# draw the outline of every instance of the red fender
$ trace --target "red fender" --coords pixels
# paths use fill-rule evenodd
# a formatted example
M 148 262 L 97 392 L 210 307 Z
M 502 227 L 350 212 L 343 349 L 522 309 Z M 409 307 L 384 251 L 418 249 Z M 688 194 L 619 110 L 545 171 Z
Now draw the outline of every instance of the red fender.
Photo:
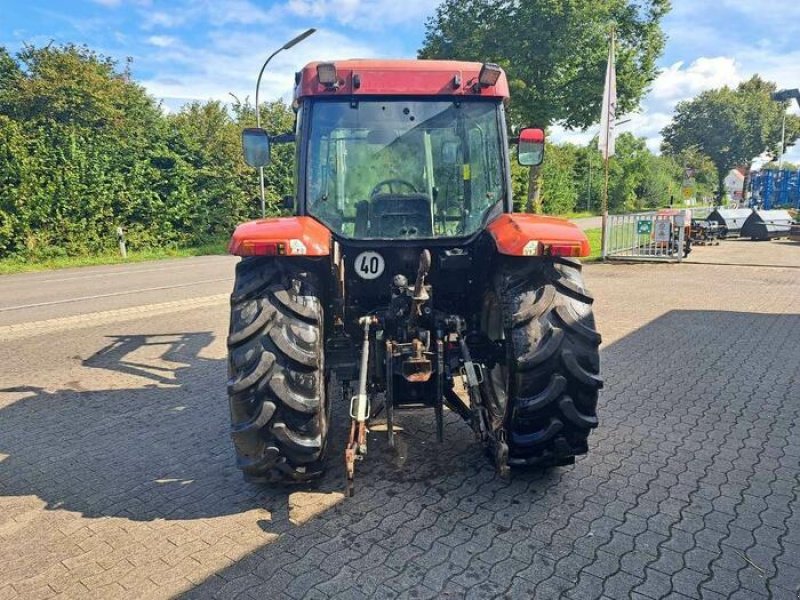
M 490 223 L 487 228 L 494 239 L 499 253 L 511 256 L 557 256 L 586 257 L 591 253 L 588 239 L 582 230 L 572 223 L 564 219 L 553 217 L 519 213 L 507 213 L 500 216 Z
M 238 226 L 234 232 L 228 247 L 229 254 L 241 256 L 325 256 L 330 254 L 331 244 L 331 235 L 329 230 L 313 218 L 305 216 L 293 216 L 261 219 L 244 223 Z

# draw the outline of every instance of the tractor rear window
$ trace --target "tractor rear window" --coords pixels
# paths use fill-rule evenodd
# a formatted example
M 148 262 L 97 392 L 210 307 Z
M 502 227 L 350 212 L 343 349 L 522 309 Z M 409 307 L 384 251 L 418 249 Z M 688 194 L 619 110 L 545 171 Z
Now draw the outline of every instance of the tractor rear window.
M 480 228 L 488 211 L 503 198 L 504 184 L 499 105 L 494 102 L 463 102 L 392 99 L 388 100 L 360 100 L 356 103 L 333 101 L 317 102 L 312 106 L 308 153 L 306 193 L 308 212 L 345 237 L 364 239 L 391 239 L 457 237 L 470 235 Z

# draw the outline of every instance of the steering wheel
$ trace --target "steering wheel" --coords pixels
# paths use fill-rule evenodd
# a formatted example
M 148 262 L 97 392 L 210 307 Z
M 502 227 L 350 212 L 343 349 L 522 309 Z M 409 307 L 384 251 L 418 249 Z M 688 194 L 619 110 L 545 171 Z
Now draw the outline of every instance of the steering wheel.
M 379 193 L 381 188 L 385 186 L 389 188 L 389 193 L 395 193 L 395 185 L 400 186 L 404 186 L 410 189 L 411 193 L 418 193 L 418 191 L 412 183 L 406 180 L 398 178 L 391 178 L 380 181 L 377 185 L 375 185 L 370 194 L 370 197 L 374 196 Z

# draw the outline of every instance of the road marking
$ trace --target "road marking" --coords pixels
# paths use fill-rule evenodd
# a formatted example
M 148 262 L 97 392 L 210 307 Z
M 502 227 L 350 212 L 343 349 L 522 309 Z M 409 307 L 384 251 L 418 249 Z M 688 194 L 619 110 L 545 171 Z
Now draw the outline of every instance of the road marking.
M 97 326 L 109 323 L 116 323 L 144 318 L 150 316 L 160 316 L 205 307 L 228 304 L 230 297 L 228 293 L 213 295 L 154 304 L 131 307 L 31 322 L 0 326 L 0 340 L 5 341 L 45 334 L 51 334 L 58 331 Z
M 0 312 L 5 312 L 30 308 L 63 304 L 102 298 L 119 296 L 146 292 L 189 287 L 202 284 L 226 281 L 230 281 L 230 277 L 197 281 L 192 283 L 145 288 L 102 294 L 37 303 L 0 308 Z
M 137 269 L 131 269 L 120 271 L 108 271 L 101 273 L 75 273 L 75 277 L 66 277 L 47 279 L 37 279 L 34 277 L 24 278 L 25 276 L 40 275 L 45 275 L 45 273 L 39 272 L 12 274 L 8 277 L 21 277 L 16 281 L 12 282 L 16 284 L 39 284 L 63 282 L 78 281 L 105 277 L 111 275 L 123 275 L 153 272 L 161 272 L 179 269 L 185 269 L 191 265 L 184 264 L 179 265 L 165 266 L 161 268 Z M 216 264 L 222 262 L 221 260 L 209 260 L 205 261 L 192 261 L 191 267 L 210 265 Z

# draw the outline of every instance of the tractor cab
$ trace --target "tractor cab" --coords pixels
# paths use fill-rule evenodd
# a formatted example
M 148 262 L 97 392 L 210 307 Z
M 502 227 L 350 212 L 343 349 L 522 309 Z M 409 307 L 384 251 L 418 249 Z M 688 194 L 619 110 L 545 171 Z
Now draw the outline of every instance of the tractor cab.
M 384 240 L 445 238 L 470 236 L 481 228 L 488 214 L 506 195 L 504 128 L 500 101 L 471 101 L 377 97 L 357 101 L 325 100 L 312 103 L 307 128 L 307 169 L 305 183 L 306 212 L 328 226 L 334 234 L 343 238 Z
M 484 229 L 490 218 L 511 210 L 510 175 L 504 108 L 509 93 L 505 75 L 497 65 L 451 61 L 375 61 L 351 60 L 332 63 L 311 63 L 297 73 L 294 105 L 298 115 L 296 129 L 298 177 L 294 208 L 297 215 L 307 215 L 324 224 L 336 238 L 359 240 L 418 240 L 469 237 Z M 269 158 L 269 137 L 251 129 L 245 137 L 245 154 L 252 166 L 262 166 Z M 536 164 L 542 160 L 543 134 L 537 139 L 538 152 L 524 154 Z

